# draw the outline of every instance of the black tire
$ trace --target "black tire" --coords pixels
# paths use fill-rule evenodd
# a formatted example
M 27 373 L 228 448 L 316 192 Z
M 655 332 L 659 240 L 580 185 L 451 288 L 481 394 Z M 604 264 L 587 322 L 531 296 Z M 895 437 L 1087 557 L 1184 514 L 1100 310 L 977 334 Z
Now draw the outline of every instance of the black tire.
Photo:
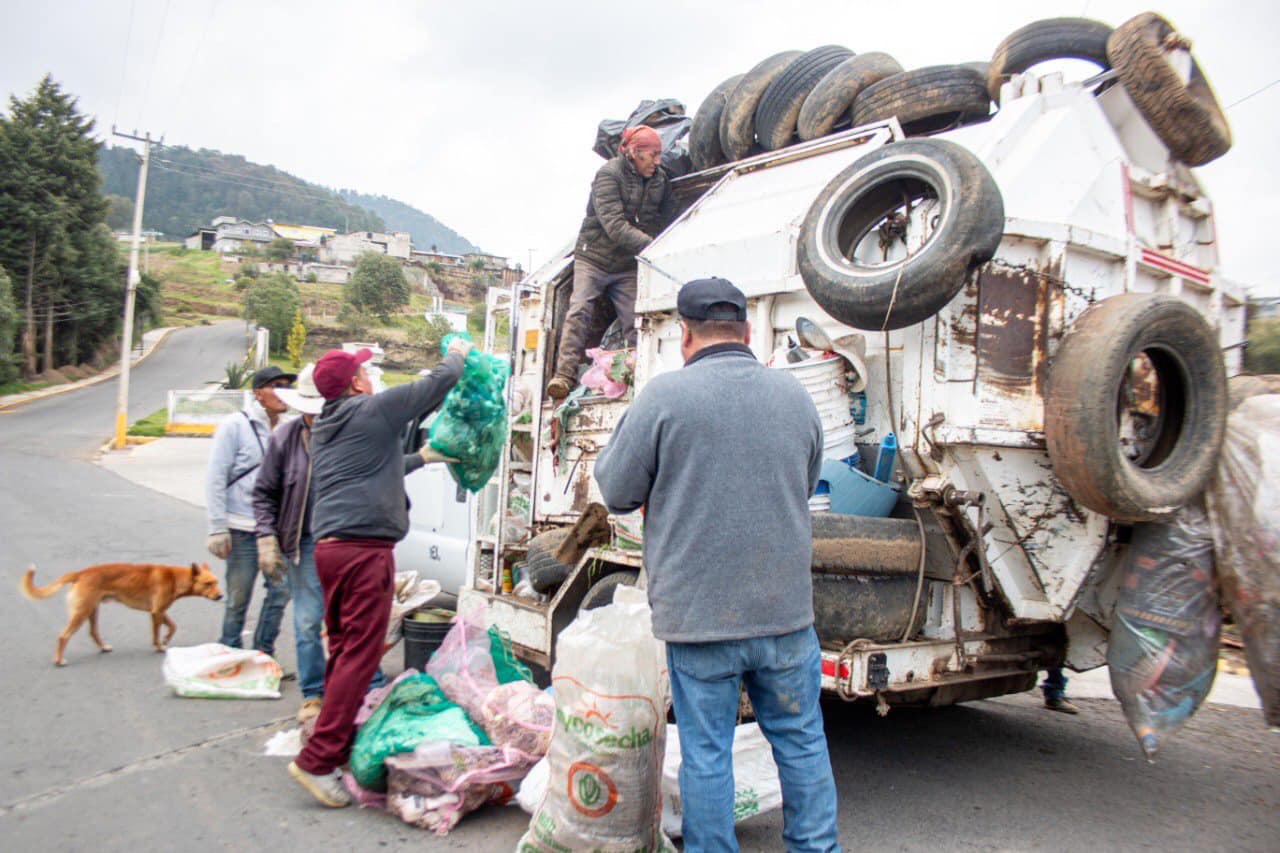
M 802 104 L 797 120 L 797 135 L 803 142 L 830 134 L 840 124 L 848 124 L 850 107 L 858 94 L 872 84 L 903 71 L 901 65 L 892 57 L 884 53 L 872 52 L 852 56 L 833 68 L 816 83 Z
M 579 606 L 579 610 L 589 610 L 604 606 L 611 603 L 616 588 L 620 586 L 635 586 L 638 581 L 639 572 L 635 570 L 619 570 L 606 575 L 595 582 L 586 592 Z
M 992 101 L 998 101 L 1001 86 L 1013 76 L 1045 61 L 1056 59 L 1078 59 L 1092 62 L 1104 70 L 1110 68 L 1106 46 L 1113 29 L 1107 24 L 1092 19 L 1066 17 L 1035 21 L 1020 28 L 1009 35 L 996 47 L 985 76 L 988 93 Z
M 746 73 L 727 98 L 721 117 L 719 130 L 721 150 L 728 161 L 739 160 L 751 154 L 755 141 L 755 113 L 760 100 L 767 88 L 801 52 L 792 50 L 778 53 L 763 60 Z
M 1215 468 L 1224 433 L 1227 408 L 1227 389 L 1223 357 L 1214 331 L 1195 309 L 1178 299 L 1165 295 L 1125 293 L 1102 300 L 1082 314 L 1069 329 L 1050 364 L 1045 399 L 1045 437 L 1054 472 L 1070 496 L 1085 507 L 1122 521 L 1144 521 L 1166 516 L 1200 494 Z M 1124 437 L 1139 416 L 1147 426 L 1145 438 L 1131 442 Z M 1130 381 L 1145 374 L 1146 381 Z
M 699 171 L 711 168 L 727 161 L 720 144 L 719 130 L 721 118 L 728 96 L 742 79 L 744 74 L 737 74 L 721 83 L 707 95 L 696 111 L 689 134 L 689 151 L 694 170 Z
M 853 102 L 851 120 L 854 126 L 896 117 L 907 135 L 936 132 L 960 124 L 986 118 L 991 113 L 985 78 L 976 69 L 962 65 L 942 65 L 911 70 L 884 79 L 864 89 Z
M 555 554 L 570 533 L 570 528 L 566 527 L 549 531 L 532 538 L 528 544 L 524 571 L 532 586 L 537 592 L 548 593 L 559 587 L 569 575 L 572 567 L 556 559 Z
M 975 267 L 994 256 L 1004 233 L 1003 199 L 993 178 L 978 158 L 960 145 L 936 139 L 916 139 L 888 144 L 860 158 L 834 178 L 815 199 L 802 224 L 797 252 L 799 270 L 810 294 L 829 315 L 842 323 L 864 330 L 900 329 L 932 316 L 956 295 Z M 850 259 L 855 247 L 901 204 L 904 194 L 915 198 L 936 197 L 940 205 L 931 235 L 914 254 L 896 261 L 872 265 Z
M 1114 30 L 1107 44 L 1107 54 L 1127 92 L 1153 131 L 1169 149 L 1174 158 L 1190 166 L 1202 166 L 1220 157 L 1231 148 L 1232 138 L 1228 123 L 1207 80 L 1193 58 L 1190 78 L 1185 85 L 1163 55 L 1163 44 L 1181 39 L 1168 20 L 1148 11 L 1133 18 Z
M 755 119 L 757 141 L 766 150 L 778 150 L 795 142 L 798 115 L 808 95 L 827 72 L 853 55 L 849 49 L 836 45 L 827 45 L 810 50 L 793 60 L 765 91 L 757 107 Z

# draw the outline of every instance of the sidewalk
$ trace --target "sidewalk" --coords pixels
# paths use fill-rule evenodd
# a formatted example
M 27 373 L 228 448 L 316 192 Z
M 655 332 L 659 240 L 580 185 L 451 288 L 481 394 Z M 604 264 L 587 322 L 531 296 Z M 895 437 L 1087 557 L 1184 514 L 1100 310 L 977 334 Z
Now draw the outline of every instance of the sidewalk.
M 206 437 L 163 437 L 145 444 L 136 445 L 102 454 L 98 461 L 104 467 L 137 484 L 201 508 L 205 507 L 205 473 L 212 442 Z
M 121 370 L 117 364 L 96 375 L 73 382 L 54 385 L 22 393 L 0 396 L 0 410 L 11 408 L 39 399 L 67 392 L 106 381 L 117 376 Z M 180 327 L 162 327 L 145 332 L 142 336 L 141 345 L 132 351 L 130 365 L 136 365 L 151 354 L 167 334 Z

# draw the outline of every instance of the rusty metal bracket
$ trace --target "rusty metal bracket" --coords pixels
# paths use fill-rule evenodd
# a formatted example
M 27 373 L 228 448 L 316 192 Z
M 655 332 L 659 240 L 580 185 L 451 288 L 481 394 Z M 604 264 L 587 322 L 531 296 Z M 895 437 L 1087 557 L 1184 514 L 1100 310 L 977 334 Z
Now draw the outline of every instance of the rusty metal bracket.
M 843 647 L 835 663 L 835 676 L 836 690 L 841 699 L 851 702 L 856 700 L 858 696 L 849 690 L 846 678 L 842 678 L 841 674 L 842 668 L 847 668 L 851 678 L 853 671 L 853 652 L 875 645 L 870 639 L 859 638 L 850 642 Z

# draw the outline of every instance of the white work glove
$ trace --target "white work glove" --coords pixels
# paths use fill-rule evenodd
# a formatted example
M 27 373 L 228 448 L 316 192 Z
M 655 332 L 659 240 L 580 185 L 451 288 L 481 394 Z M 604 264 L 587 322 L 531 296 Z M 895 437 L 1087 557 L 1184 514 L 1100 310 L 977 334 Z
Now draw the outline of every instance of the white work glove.
M 277 536 L 272 535 L 257 537 L 258 567 L 267 578 L 275 580 L 282 574 L 283 560 Z
M 429 464 L 437 462 L 442 462 L 451 463 L 461 461 L 452 457 L 447 457 L 429 445 L 425 445 L 418 451 L 418 455 L 423 459 L 424 463 Z
M 229 554 L 231 549 L 231 535 L 229 531 L 222 531 L 222 532 L 209 535 L 207 539 L 207 548 L 210 553 L 217 558 L 225 560 Z
M 446 352 L 446 356 L 457 352 L 464 360 L 474 347 L 472 343 L 459 335 L 454 337 L 449 343 Z

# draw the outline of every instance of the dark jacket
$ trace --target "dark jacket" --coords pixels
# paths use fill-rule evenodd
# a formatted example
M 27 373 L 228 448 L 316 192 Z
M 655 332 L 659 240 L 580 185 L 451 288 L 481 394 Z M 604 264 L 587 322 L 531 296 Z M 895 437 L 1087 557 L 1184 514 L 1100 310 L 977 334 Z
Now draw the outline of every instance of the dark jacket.
M 283 554 L 294 563 L 298 563 L 301 539 L 310 532 L 310 511 L 311 471 L 308 428 L 300 417 L 276 429 L 267 445 L 253 490 L 252 500 L 257 536 L 277 535 Z
M 745 345 L 729 343 L 702 348 L 683 368 L 652 377 L 628 407 L 595 462 L 594 473 L 609 511 L 621 514 L 645 506 L 643 553 L 654 636 L 668 642 L 706 642 L 781 635 L 810 626 L 814 619 L 811 571 L 812 531 L 808 500 L 817 486 L 823 458 L 823 429 L 815 403 L 790 371 L 766 369 Z
M 462 374 L 463 358 L 450 354 L 425 378 L 372 395 L 347 396 L 327 401 L 312 426 L 312 487 L 316 493 L 311 526 L 314 538 L 367 538 L 399 541 L 408 531 L 408 500 L 404 490 L 405 465 L 401 447 L 401 433 L 407 422 L 438 407 Z
M 635 256 L 674 219 L 674 201 L 668 176 L 660 166 L 649 179 L 642 178 L 624 154 L 619 154 L 599 169 L 593 181 L 586 215 L 581 226 L 575 249 L 575 257 L 584 259 L 610 273 L 625 272 L 635 267 Z

